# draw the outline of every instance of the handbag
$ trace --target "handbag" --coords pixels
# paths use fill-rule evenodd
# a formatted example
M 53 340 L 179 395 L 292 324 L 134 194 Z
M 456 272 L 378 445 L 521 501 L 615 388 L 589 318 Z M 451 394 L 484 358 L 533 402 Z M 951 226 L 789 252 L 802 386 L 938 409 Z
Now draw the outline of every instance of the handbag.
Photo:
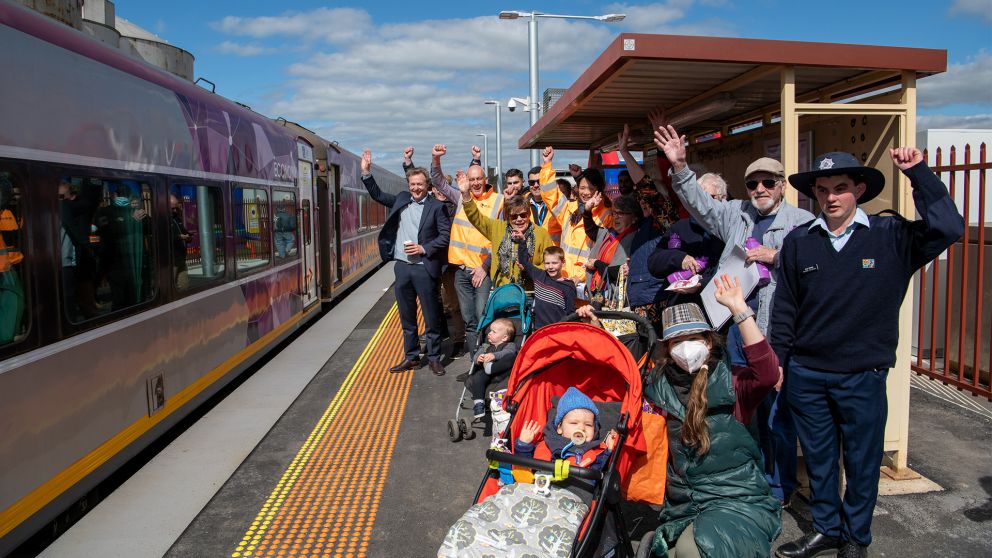
M 603 310 L 619 311 L 630 312 L 629 303 L 627 297 L 627 275 L 626 266 L 621 266 L 619 270 L 616 285 L 608 286 L 606 290 L 607 296 L 603 304 Z M 600 321 L 604 328 L 616 337 L 623 335 L 632 334 L 636 333 L 636 324 L 634 321 L 625 319 L 601 319 Z
M 641 429 L 645 438 L 647 452 L 634 459 L 630 472 L 623 480 L 621 486 L 624 500 L 659 505 L 664 503 L 669 453 L 666 419 L 663 415 L 645 409 L 641 415 Z M 651 403 L 645 403 L 645 407 L 649 407 Z

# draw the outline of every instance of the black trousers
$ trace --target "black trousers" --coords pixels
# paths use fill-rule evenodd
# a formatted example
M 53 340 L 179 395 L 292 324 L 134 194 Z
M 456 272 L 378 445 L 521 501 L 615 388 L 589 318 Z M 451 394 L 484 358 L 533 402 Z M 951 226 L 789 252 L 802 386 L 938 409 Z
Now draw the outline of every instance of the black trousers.
M 417 317 L 417 303 L 419 299 L 426 327 L 426 354 L 429 360 L 434 361 L 440 360 L 441 335 L 444 319 L 440 301 L 440 294 L 437 280 L 431 277 L 424 266 L 395 261 L 394 270 L 395 279 L 394 291 L 403 332 L 405 358 L 414 359 L 419 358 L 420 350 Z

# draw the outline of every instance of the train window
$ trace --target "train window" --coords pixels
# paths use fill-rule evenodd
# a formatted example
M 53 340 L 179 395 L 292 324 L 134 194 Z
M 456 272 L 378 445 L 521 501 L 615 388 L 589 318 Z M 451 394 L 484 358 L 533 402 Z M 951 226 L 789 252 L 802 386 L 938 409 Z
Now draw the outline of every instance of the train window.
M 180 290 L 195 289 L 224 276 L 225 267 L 224 217 L 223 194 L 221 188 L 189 184 L 173 184 L 170 190 L 170 241 L 174 286 Z
M 235 187 L 233 191 L 233 222 L 235 242 L 235 256 L 238 272 L 268 265 L 270 259 L 271 249 L 271 237 L 269 217 L 268 194 L 264 189 Z
M 130 307 L 152 299 L 155 294 L 151 187 L 146 183 L 137 180 L 88 178 L 65 176 L 59 182 L 60 246 L 63 273 L 64 311 L 71 322 L 78 322 Z
M 273 191 L 274 221 L 274 242 L 277 259 L 285 259 L 297 255 L 298 233 L 298 224 L 296 202 L 296 194 L 291 192 Z
M 0 345 L 9 344 L 23 337 L 27 330 L 24 257 L 22 240 L 23 218 L 20 201 L 19 182 L 14 175 L 0 167 Z

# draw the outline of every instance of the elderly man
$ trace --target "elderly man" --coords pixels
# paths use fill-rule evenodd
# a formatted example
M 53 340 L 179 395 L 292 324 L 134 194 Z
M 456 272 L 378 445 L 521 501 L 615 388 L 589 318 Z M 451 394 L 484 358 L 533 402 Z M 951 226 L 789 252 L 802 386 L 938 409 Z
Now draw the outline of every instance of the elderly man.
M 784 201 L 785 178 L 782 163 L 763 156 L 747 166 L 744 177 L 748 200 L 715 200 L 700 188 L 693 173 L 686 164 L 685 136 L 679 136 L 672 126 L 660 126 L 654 131 L 655 143 L 665 154 L 672 166 L 673 188 L 692 217 L 709 232 L 725 243 L 719 265 L 727 259 L 735 246 L 744 246 L 751 237 L 761 245 L 747 250 L 748 263 L 759 262 L 768 267 L 771 280 L 763 287 L 756 288 L 747 301 L 751 311 L 757 315 L 757 323 L 763 334 L 767 335 L 778 274 L 779 252 L 786 235 L 801 224 L 812 221 L 813 215 Z M 774 495 L 786 505 L 797 486 L 796 475 L 797 462 L 795 430 L 782 391 L 775 390 L 759 408 L 758 423 L 768 480 Z M 728 345 L 733 353 L 736 346 L 742 354 L 739 329 L 732 327 L 728 333 Z
M 456 204 L 457 211 L 452 220 L 450 242 L 447 255 L 449 264 L 459 268 L 455 273 L 455 288 L 465 328 L 467 349 L 471 352 L 475 350 L 478 342 L 477 325 L 483 315 L 492 285 L 488 260 L 491 256 L 492 248 L 490 241 L 469 222 L 464 210 L 461 192 L 447 180 L 441 168 L 441 159 L 447 152 L 446 145 L 436 144 L 432 150 L 431 180 L 433 184 L 443 195 Z M 471 197 L 482 214 L 492 219 L 502 218 L 504 196 L 496 192 L 488 185 L 485 171 L 477 162 L 478 146 L 472 146 L 473 160 L 466 173 L 470 187 Z
M 838 550 L 840 558 L 865 557 L 871 540 L 870 526 L 877 497 L 887 409 L 886 381 L 888 369 L 895 365 L 899 330 L 899 312 L 914 273 L 954 243 L 963 234 L 964 222 L 945 186 L 927 166 L 919 149 L 902 147 L 890 151 L 892 162 L 910 179 L 916 211 L 921 220 L 909 221 L 900 217 L 869 216 L 857 206 L 874 198 L 884 189 L 884 176 L 876 169 L 863 166 L 851 153 L 829 152 L 816 158 L 812 171 L 789 176 L 790 183 L 808 196 L 815 196 L 823 212 L 815 221 L 792 232 L 784 241 L 770 342 L 787 370 L 786 388 L 809 473 L 814 532 L 778 548 L 775 555 L 785 558 L 806 558 Z M 842 501 L 839 492 L 838 458 L 842 446 L 846 483 Z
M 389 208 L 389 213 L 378 239 L 381 258 L 386 262 L 395 260 L 394 272 L 395 276 L 394 290 L 403 331 L 405 360 L 389 369 L 394 373 L 412 369 L 421 365 L 417 317 L 417 303 L 419 299 L 427 331 L 427 346 L 426 351 L 429 367 L 434 374 L 440 376 L 446 373 L 440 361 L 441 333 L 444 319 L 440 304 L 438 284 L 449 240 L 451 221 L 443 203 L 428 195 L 428 172 L 423 168 L 414 168 L 407 171 L 408 191 L 394 195 L 381 191 L 372 175 L 372 153 L 367 149 L 363 153 L 361 165 L 363 183 L 373 200 Z

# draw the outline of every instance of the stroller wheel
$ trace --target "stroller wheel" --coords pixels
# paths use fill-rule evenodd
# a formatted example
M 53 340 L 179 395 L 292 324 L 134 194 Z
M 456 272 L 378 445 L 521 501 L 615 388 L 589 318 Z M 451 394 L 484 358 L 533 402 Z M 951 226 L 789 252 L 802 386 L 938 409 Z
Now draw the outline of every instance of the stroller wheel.
M 449 439 L 453 442 L 459 442 L 462 438 L 462 432 L 456 420 L 452 419 L 447 422 Z
M 476 432 L 473 430 L 465 419 L 460 419 L 458 424 L 459 428 L 461 434 L 465 440 L 471 440 L 475 438 Z

